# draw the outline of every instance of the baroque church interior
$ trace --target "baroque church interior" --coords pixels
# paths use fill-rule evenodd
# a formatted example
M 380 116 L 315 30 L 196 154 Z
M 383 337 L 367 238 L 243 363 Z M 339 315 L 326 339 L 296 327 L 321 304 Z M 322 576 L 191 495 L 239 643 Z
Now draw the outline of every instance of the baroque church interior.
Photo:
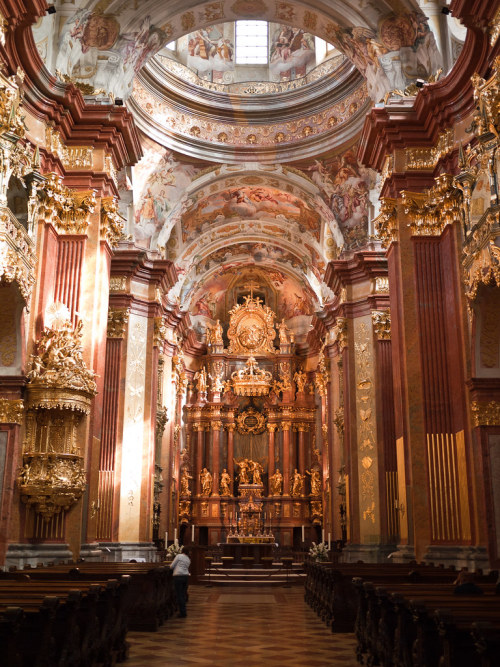
M 500 12 L 497 0 L 233 0 L 169 2 L 147 0 L 0 0 L 0 309 L 0 567 L 6 570 L 82 559 L 94 563 L 163 560 L 167 546 L 180 543 L 203 551 L 252 543 L 297 555 L 323 541 L 339 563 L 432 563 L 487 572 L 500 565 Z

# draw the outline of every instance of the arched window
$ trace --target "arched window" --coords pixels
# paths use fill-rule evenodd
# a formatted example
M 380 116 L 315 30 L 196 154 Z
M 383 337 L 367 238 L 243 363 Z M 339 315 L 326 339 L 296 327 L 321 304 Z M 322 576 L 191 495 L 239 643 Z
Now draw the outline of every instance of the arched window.
M 267 64 L 268 60 L 268 23 L 265 21 L 236 21 L 235 36 L 236 60 L 236 64 Z

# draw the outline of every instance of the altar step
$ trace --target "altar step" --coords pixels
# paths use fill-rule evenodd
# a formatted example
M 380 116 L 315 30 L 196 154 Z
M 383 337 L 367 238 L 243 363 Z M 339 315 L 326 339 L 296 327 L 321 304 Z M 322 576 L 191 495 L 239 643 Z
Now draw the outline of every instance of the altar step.
M 200 584 L 211 584 L 217 586 L 253 586 L 257 585 L 262 586 L 282 586 L 287 584 L 304 584 L 306 576 L 301 563 L 295 563 L 288 569 L 288 573 L 278 561 L 270 568 L 265 568 L 257 566 L 251 567 L 240 567 L 234 566 L 229 568 L 213 563 L 210 575 L 208 571 L 198 579 Z

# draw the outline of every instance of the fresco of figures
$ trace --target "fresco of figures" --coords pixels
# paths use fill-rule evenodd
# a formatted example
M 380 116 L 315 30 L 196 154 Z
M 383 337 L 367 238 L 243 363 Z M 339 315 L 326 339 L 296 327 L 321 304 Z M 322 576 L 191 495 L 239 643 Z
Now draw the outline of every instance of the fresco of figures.
M 269 60 L 270 79 L 274 81 L 285 81 L 297 79 L 305 76 L 309 70 L 315 66 L 316 62 L 314 36 L 304 32 L 302 28 L 293 28 L 289 26 L 270 24 L 271 38 Z
M 177 45 L 177 55 L 178 59 L 196 72 L 201 79 L 217 83 L 230 83 L 233 79 L 232 74 L 235 65 L 234 58 L 234 23 L 218 24 L 201 29 L 178 40 Z
M 417 78 L 427 78 L 435 73 L 442 65 L 442 59 L 425 15 L 416 11 L 389 16 L 382 20 L 377 33 L 372 28 L 358 27 L 343 28 L 333 23 L 329 40 L 349 57 L 366 78 L 370 96 L 375 101 L 380 101 L 389 90 L 404 90 L 406 86 Z
M 186 189 L 191 182 L 198 169 L 191 164 L 179 161 L 179 157 L 171 151 L 163 148 L 150 141 L 144 141 L 143 146 L 144 156 L 134 169 L 134 236 L 139 243 L 148 247 L 155 247 L 160 232 L 170 211 L 183 196 Z
M 194 289 L 189 309 L 193 326 L 201 337 L 204 333 L 207 324 L 213 324 L 217 319 L 224 323 L 228 321 L 228 312 L 234 305 L 236 293 L 230 289 L 236 285 L 243 285 L 251 279 L 258 282 L 267 294 L 266 302 L 276 313 L 279 320 L 284 319 L 297 340 L 306 335 L 310 328 L 311 318 L 318 306 L 317 298 L 309 286 L 276 268 L 263 269 L 247 268 L 237 269 L 231 268 L 218 271 L 209 278 L 207 282 L 201 281 L 199 287 Z
M 129 31 L 122 31 L 118 18 L 113 14 L 108 15 L 100 12 L 94 12 L 90 9 L 79 9 L 66 21 L 61 31 L 58 54 L 55 65 L 56 71 L 75 79 L 88 82 L 90 80 L 96 89 L 103 89 L 123 98 L 128 97 L 132 90 L 132 82 L 135 75 L 142 67 L 150 56 L 158 51 L 166 43 L 169 33 L 153 25 L 151 16 L 146 15 L 137 26 Z M 111 50 L 117 57 L 109 58 Z
M 318 241 L 320 236 L 321 217 L 315 209 L 289 193 L 266 187 L 242 187 L 220 192 L 201 199 L 197 204 L 182 215 L 183 242 L 188 242 L 212 223 L 217 223 L 240 219 L 261 219 L 272 218 L 296 222 L 312 233 Z
M 355 145 L 346 151 L 327 160 L 314 160 L 313 164 L 304 169 L 319 188 L 324 200 L 332 212 L 342 232 L 346 248 L 354 248 L 360 246 L 367 240 L 370 211 L 370 190 L 375 184 L 375 174 L 370 170 L 366 169 L 359 164 L 356 157 L 357 146 Z

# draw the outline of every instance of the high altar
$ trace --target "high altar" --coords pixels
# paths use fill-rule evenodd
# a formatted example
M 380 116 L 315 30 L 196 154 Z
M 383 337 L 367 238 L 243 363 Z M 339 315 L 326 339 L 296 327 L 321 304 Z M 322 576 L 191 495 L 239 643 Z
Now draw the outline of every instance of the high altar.
M 250 544 L 271 545 L 276 541 L 285 546 L 290 546 L 299 541 L 306 530 L 309 539 L 316 539 L 322 523 L 321 452 L 315 446 L 316 407 L 313 382 L 298 363 L 293 336 L 284 323 L 275 323 L 276 315 L 264 302 L 266 291 L 254 281 L 250 281 L 242 298 L 229 312 L 226 348 L 223 337 L 223 327 L 220 322 L 207 330 L 207 353 L 203 364 L 194 375 L 196 391 L 190 390 L 185 408 L 186 442 L 183 450 L 179 510 L 180 523 L 194 525 L 199 531 L 205 527 L 207 543 Z

